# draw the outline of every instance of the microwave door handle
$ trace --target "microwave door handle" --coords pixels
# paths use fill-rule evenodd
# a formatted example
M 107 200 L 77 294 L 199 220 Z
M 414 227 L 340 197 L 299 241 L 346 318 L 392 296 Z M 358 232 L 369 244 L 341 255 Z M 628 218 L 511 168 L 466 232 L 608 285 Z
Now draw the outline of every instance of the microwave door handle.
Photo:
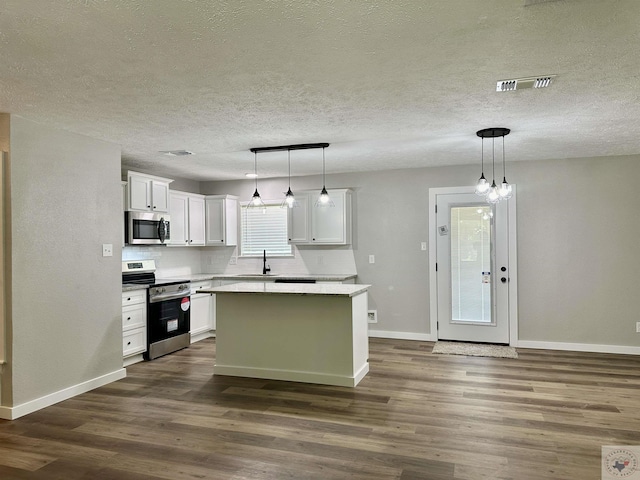
M 166 235 L 166 223 L 164 219 L 165 218 L 161 218 L 158 225 L 158 237 L 161 243 L 164 243 Z

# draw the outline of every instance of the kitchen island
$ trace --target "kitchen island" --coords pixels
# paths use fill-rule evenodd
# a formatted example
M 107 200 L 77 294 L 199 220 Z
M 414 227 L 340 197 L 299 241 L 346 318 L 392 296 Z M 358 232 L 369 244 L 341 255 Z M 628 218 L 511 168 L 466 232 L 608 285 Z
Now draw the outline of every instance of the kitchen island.
M 246 282 L 199 290 L 199 292 L 216 294 L 216 356 L 214 374 L 355 387 L 369 370 L 368 357 L 367 292 L 370 285 L 344 284 L 285 284 L 266 282 Z

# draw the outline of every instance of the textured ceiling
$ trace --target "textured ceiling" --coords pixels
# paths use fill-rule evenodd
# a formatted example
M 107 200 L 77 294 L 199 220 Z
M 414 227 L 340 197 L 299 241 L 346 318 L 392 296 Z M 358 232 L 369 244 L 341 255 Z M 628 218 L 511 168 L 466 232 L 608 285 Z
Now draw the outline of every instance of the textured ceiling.
M 293 0 L 271 1 L 247 0 L 210 1 L 182 0 L 4 0 L 0 6 L 0 110 L 122 145 L 123 165 L 196 180 L 244 178 L 245 172 L 254 170 L 250 147 L 315 142 L 331 142 L 326 152 L 327 173 L 474 163 L 479 161 L 480 143 L 475 130 L 502 125 L 513 130 L 506 140 L 508 161 L 638 154 L 640 150 L 640 79 L 640 0 L 428 0 Z M 556 82 L 548 89 L 495 93 L 496 80 L 557 73 Z M 292 175 L 319 173 L 322 159 L 320 151 L 292 152 Z M 258 155 L 260 177 L 287 175 L 286 152 Z M 165 157 L 158 151 L 184 149 L 197 153 L 189 157 Z

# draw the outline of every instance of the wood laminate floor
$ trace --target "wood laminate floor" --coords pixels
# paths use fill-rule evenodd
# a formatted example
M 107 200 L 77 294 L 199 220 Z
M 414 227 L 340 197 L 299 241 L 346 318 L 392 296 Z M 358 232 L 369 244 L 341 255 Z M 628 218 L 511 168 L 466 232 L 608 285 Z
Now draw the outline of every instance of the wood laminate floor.
M 212 376 L 216 341 L 209 339 L 166 357 L 127 367 L 127 378 L 13 421 L 0 421 L 0 479 L 184 480 L 203 479 L 357 479 L 441 480 L 450 479 L 600 479 L 601 445 L 640 445 L 640 357 L 518 349 L 520 359 L 508 359 L 431 355 L 433 343 L 376 339 L 370 341 L 370 372 L 356 389 L 264 380 Z

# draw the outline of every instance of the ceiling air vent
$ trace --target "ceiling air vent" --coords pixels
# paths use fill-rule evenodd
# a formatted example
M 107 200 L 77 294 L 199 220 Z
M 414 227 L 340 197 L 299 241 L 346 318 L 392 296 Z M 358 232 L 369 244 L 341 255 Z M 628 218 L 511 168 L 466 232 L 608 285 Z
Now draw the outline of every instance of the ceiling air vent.
M 160 153 L 161 153 L 168 156 L 184 156 L 193 155 L 194 153 L 190 151 L 184 150 L 175 150 L 171 151 L 160 151 Z
M 501 80 L 497 82 L 496 91 L 501 92 L 533 88 L 545 88 L 550 86 L 556 75 L 545 75 L 547 76 L 529 77 L 515 79 Z

